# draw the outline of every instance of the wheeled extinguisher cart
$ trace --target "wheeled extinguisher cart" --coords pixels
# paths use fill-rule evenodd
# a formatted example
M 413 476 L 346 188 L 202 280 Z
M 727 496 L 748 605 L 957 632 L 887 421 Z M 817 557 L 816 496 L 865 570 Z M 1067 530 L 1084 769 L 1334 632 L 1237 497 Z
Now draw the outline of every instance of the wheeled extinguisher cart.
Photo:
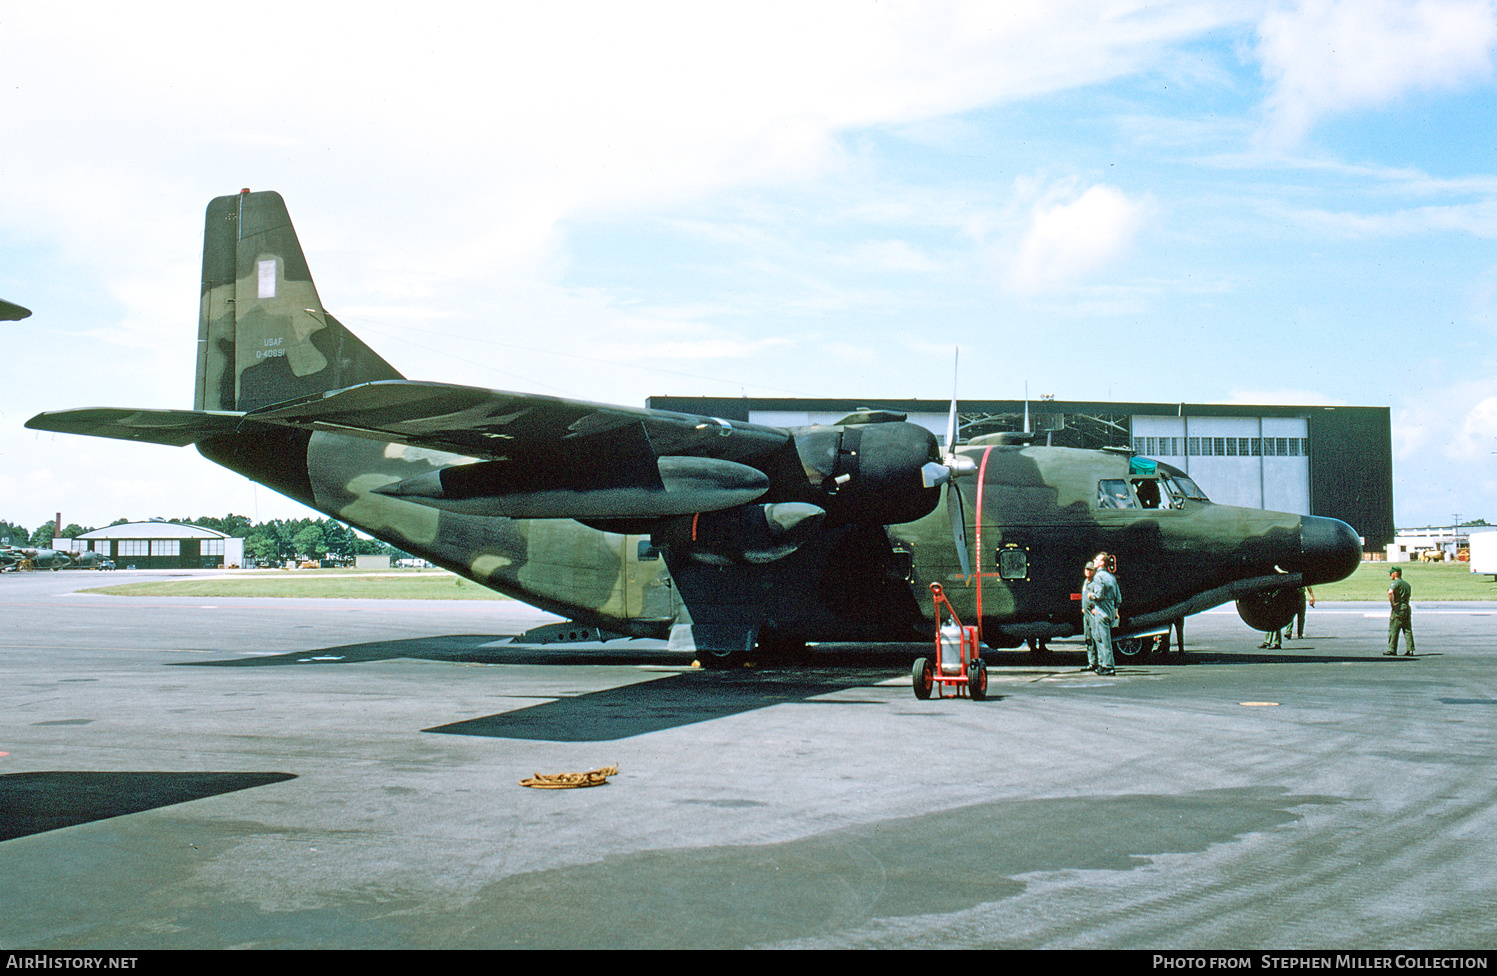
M 964 626 L 947 599 L 939 582 L 931 582 L 930 587 L 934 598 L 936 613 L 935 653 L 933 658 L 921 657 L 914 662 L 912 672 L 914 695 L 921 700 L 929 699 L 934 691 L 936 698 L 969 696 L 979 702 L 987 698 L 987 681 L 986 666 L 979 656 L 979 635 L 977 626 Z M 950 621 L 943 623 L 942 607 Z M 945 694 L 948 687 L 953 689 L 950 695 Z

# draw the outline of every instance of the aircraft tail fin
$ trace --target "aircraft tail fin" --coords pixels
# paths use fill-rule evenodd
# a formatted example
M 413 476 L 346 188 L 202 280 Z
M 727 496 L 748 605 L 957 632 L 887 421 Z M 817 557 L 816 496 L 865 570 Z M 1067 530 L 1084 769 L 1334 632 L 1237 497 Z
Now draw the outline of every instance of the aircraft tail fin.
M 282 197 L 277 192 L 246 192 L 212 199 L 206 211 L 197 370 L 194 409 L 200 411 L 251 411 L 264 406 L 372 381 L 404 378 L 323 308 Z

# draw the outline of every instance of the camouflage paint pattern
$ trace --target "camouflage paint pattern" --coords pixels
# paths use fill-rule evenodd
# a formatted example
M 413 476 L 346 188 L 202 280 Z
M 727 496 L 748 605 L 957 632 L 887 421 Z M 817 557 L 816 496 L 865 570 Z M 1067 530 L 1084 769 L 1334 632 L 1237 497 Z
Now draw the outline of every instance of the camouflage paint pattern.
M 195 410 L 247 410 L 364 382 L 399 379 L 401 375 L 324 310 L 282 198 L 275 192 L 245 193 L 213 199 L 206 210 Z
M 1081 566 L 1098 551 L 1114 552 L 1126 611 L 1134 621 L 1170 620 L 1253 592 L 1342 578 L 1354 569 L 1360 551 L 1351 529 L 1338 521 L 1186 501 L 1176 508 L 1109 510 L 1098 505 L 1099 481 L 1138 480 L 1125 453 L 1011 445 L 969 446 L 959 452 L 986 466 L 982 478 L 958 477 L 941 489 L 924 487 L 922 467 L 938 458 L 933 436 L 893 415 L 867 414 L 830 427 L 782 429 L 713 418 L 407 380 L 324 310 L 280 195 L 248 192 L 211 201 L 206 217 L 194 411 L 90 409 L 37 415 L 27 427 L 177 445 L 193 443 L 204 456 L 454 573 L 575 621 L 619 633 L 660 636 L 712 653 L 739 652 L 766 641 L 924 640 L 934 628 L 929 582 L 939 581 L 963 620 L 975 622 L 980 580 L 985 638 L 994 644 L 1079 632 Z M 661 458 L 700 458 L 753 467 L 764 479 L 724 478 L 720 496 L 706 477 L 701 512 L 659 520 L 638 515 L 660 510 Z M 436 498 L 449 481 L 545 494 L 559 517 L 516 520 Z M 963 575 L 941 492 L 962 491 L 970 544 L 982 575 Z M 642 503 L 634 509 L 567 513 L 568 498 L 595 499 L 601 491 Z M 796 532 L 774 523 L 776 510 L 809 529 Z M 478 464 L 452 480 L 432 474 Z M 698 530 L 716 531 L 709 554 Z

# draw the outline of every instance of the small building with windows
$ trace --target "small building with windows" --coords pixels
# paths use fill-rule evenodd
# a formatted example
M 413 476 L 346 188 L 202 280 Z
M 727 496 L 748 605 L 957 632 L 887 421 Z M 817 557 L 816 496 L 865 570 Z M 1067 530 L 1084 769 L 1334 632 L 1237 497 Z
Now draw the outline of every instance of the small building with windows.
M 203 526 L 157 520 L 113 525 L 76 536 L 74 543 L 76 550 L 98 552 L 112 560 L 118 568 L 215 568 L 238 567 L 244 565 L 243 540 Z

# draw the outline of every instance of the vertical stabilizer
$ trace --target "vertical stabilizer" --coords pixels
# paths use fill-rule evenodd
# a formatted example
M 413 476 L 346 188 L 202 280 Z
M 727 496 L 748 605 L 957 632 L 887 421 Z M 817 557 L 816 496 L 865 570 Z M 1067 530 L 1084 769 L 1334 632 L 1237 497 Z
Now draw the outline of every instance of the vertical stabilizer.
M 274 192 L 243 193 L 214 199 L 206 210 L 195 410 L 247 410 L 370 381 L 402 379 L 400 374 L 323 309 L 281 195 Z

